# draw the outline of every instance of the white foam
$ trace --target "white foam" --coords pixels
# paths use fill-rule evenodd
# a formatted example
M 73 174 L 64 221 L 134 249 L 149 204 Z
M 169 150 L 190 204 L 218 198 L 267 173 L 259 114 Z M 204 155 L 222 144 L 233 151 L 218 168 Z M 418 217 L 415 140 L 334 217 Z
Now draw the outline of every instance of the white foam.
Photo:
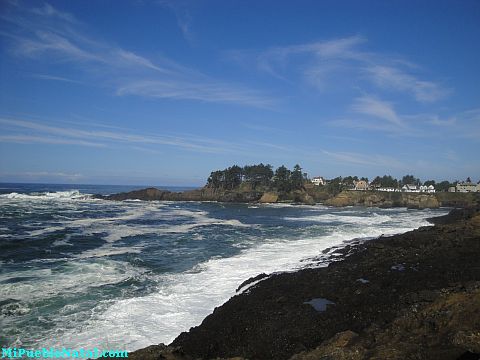
M 140 246 L 128 247 L 114 247 L 109 244 L 103 246 L 98 248 L 85 251 L 75 257 L 75 258 L 82 259 L 101 257 L 116 255 L 126 254 L 131 253 L 135 253 L 140 254 L 142 249 Z
M 333 214 L 324 214 L 313 216 L 291 217 L 284 217 L 284 220 L 291 221 L 303 221 L 323 223 L 327 223 L 338 222 L 354 224 L 365 225 L 373 225 L 388 222 L 393 220 L 392 216 L 386 215 L 380 215 L 376 213 L 373 213 L 369 216 L 346 216 L 335 213 Z
M 28 236 L 35 237 L 46 234 L 51 233 L 56 231 L 60 231 L 65 229 L 65 227 L 63 226 L 50 226 L 52 227 L 48 227 L 40 229 L 35 230 L 28 232 Z
M 95 262 L 83 262 L 79 261 L 67 263 L 60 268 L 53 269 L 30 269 L 26 270 L 0 274 L 0 281 L 2 284 L 0 295 L 0 300 L 11 299 L 15 299 L 28 302 L 30 301 L 49 298 L 60 294 L 87 293 L 89 287 L 96 287 L 108 284 L 114 284 L 142 273 L 144 270 L 140 268 L 135 268 L 127 263 L 111 260 L 102 259 Z M 16 277 L 25 277 L 24 281 L 20 282 L 8 283 L 8 280 Z
M 343 227 L 326 236 L 297 239 L 265 239 L 263 243 L 255 247 L 243 251 L 239 255 L 227 258 L 216 258 L 200 264 L 190 271 L 179 274 L 164 275 L 157 292 L 147 296 L 116 301 L 103 312 L 99 311 L 96 316 L 89 319 L 81 329 L 67 333 L 55 340 L 55 345 L 83 346 L 87 347 L 113 345 L 132 350 L 161 342 L 169 343 L 181 332 L 199 324 L 213 309 L 235 295 L 235 290 L 244 280 L 263 272 L 268 273 L 298 269 L 299 264 L 306 265 L 302 260 L 317 257 L 324 248 L 342 245 L 345 240 L 362 237 L 374 237 L 384 234 L 392 234 L 409 230 L 427 224 L 424 219 L 425 213 L 421 214 L 414 216 L 402 216 L 401 222 L 404 226 L 373 226 L 366 222 L 355 227 Z
M 0 195 L 0 199 L 7 199 L 28 200 L 48 200 L 71 199 L 86 199 L 90 197 L 90 194 L 82 194 L 77 190 L 73 190 L 69 191 L 47 192 L 27 194 L 23 194 L 15 192 Z

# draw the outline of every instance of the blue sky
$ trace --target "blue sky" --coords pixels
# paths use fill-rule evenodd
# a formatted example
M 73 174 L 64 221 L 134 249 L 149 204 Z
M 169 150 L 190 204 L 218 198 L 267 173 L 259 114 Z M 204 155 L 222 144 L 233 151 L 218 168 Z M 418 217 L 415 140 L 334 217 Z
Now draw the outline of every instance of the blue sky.
M 242 1 L 112 1 L 2 1 L 0 6 L 0 181 L 172 185 L 203 185 L 211 170 L 260 162 L 291 167 L 298 162 L 310 176 L 373 176 L 388 174 L 398 177 L 412 173 L 422 179 L 480 179 L 480 44 L 480 1 Z

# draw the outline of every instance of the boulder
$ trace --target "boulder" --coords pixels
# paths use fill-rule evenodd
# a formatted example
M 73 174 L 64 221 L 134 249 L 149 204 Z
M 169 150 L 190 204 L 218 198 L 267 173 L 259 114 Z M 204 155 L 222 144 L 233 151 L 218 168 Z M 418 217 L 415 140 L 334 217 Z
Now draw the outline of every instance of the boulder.
M 265 192 L 262 196 L 259 201 L 261 203 L 276 203 L 278 200 L 278 194 L 273 192 Z

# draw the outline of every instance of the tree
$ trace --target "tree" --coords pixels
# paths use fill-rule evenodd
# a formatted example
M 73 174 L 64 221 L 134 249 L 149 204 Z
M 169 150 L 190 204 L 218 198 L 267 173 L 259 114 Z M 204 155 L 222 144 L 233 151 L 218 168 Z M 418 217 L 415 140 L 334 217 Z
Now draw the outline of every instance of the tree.
M 283 165 L 276 169 L 274 177 L 274 184 L 276 188 L 280 191 L 284 191 L 287 192 L 291 190 L 290 178 L 291 174 L 290 170 L 289 170 Z
M 244 181 L 249 182 L 254 190 L 259 185 L 265 186 L 269 186 L 271 182 L 272 178 L 274 174 L 272 168 L 269 164 L 265 165 L 261 163 L 262 164 L 247 166 L 249 165 L 244 166 L 243 171 L 243 177 Z
M 327 185 L 327 191 L 331 194 L 335 195 L 339 193 L 343 190 L 343 178 L 340 176 L 330 180 Z
M 211 173 L 207 181 L 207 185 L 208 187 L 217 188 L 215 189 L 223 187 L 223 180 L 224 176 L 223 171 L 222 171 L 219 170 L 211 172 Z
M 470 177 L 467 177 L 466 182 L 467 183 L 471 183 L 472 182 Z
M 412 175 L 406 175 L 402 177 L 401 185 L 415 185 L 419 186 L 420 184 L 420 180 L 416 178 Z
M 301 167 L 297 164 L 294 167 L 293 171 L 291 173 L 290 178 L 291 188 L 294 189 L 301 189 L 303 186 L 304 179 Z
M 426 181 L 425 181 L 423 185 L 425 186 L 429 186 L 431 185 L 435 186 L 436 183 L 435 180 L 428 180 Z
M 234 166 L 230 167 L 224 171 L 224 184 L 225 182 L 224 188 L 231 190 L 236 188 L 241 184 L 242 180 L 242 168 L 236 165 L 232 165 Z
M 343 185 L 346 185 L 347 188 L 351 188 L 354 187 L 356 181 L 358 181 L 358 177 L 356 176 L 346 176 L 348 177 L 344 177 L 342 180 Z
M 375 187 L 381 187 L 382 178 L 380 176 L 376 176 L 372 181 L 371 184 Z
M 454 186 L 454 184 L 450 183 L 450 182 L 446 180 L 436 184 L 435 188 L 437 192 L 444 192 L 448 191 L 448 189 L 452 186 Z

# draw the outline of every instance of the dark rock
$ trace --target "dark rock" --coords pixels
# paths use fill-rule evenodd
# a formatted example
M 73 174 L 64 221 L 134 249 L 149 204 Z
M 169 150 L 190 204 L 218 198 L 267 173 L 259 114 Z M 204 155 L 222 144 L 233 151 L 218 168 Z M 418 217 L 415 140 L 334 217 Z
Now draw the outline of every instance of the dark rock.
M 238 292 L 247 285 L 257 281 L 268 277 L 270 275 L 264 274 L 266 273 L 262 273 L 254 277 L 248 279 L 240 284 L 240 285 L 236 290 L 236 292 Z
M 172 344 L 192 357 L 209 359 L 239 356 L 250 359 L 289 359 L 302 348 L 308 349 L 303 359 L 319 359 L 324 357 L 307 357 L 309 351 L 316 351 L 327 359 L 366 359 L 372 352 L 377 354 L 377 358 L 393 358 L 454 359 L 467 351 L 476 352 L 475 343 L 480 326 L 480 268 L 477 263 L 480 256 L 480 215 L 469 217 L 452 224 L 434 226 L 422 231 L 413 231 L 399 235 L 370 241 L 353 246 L 355 251 L 347 257 L 324 268 L 304 269 L 297 272 L 272 275 L 246 293 L 236 295 L 210 315 L 198 326 L 176 338 Z M 328 340 L 347 330 L 360 334 L 354 345 L 332 347 Z M 328 299 L 336 304 L 319 313 L 313 307 L 304 305 L 305 300 L 318 298 Z M 400 264 L 404 267 L 404 271 L 392 271 L 391 267 Z M 370 281 L 367 286 L 357 282 L 358 278 L 366 278 Z M 322 346 L 331 350 L 317 350 Z

